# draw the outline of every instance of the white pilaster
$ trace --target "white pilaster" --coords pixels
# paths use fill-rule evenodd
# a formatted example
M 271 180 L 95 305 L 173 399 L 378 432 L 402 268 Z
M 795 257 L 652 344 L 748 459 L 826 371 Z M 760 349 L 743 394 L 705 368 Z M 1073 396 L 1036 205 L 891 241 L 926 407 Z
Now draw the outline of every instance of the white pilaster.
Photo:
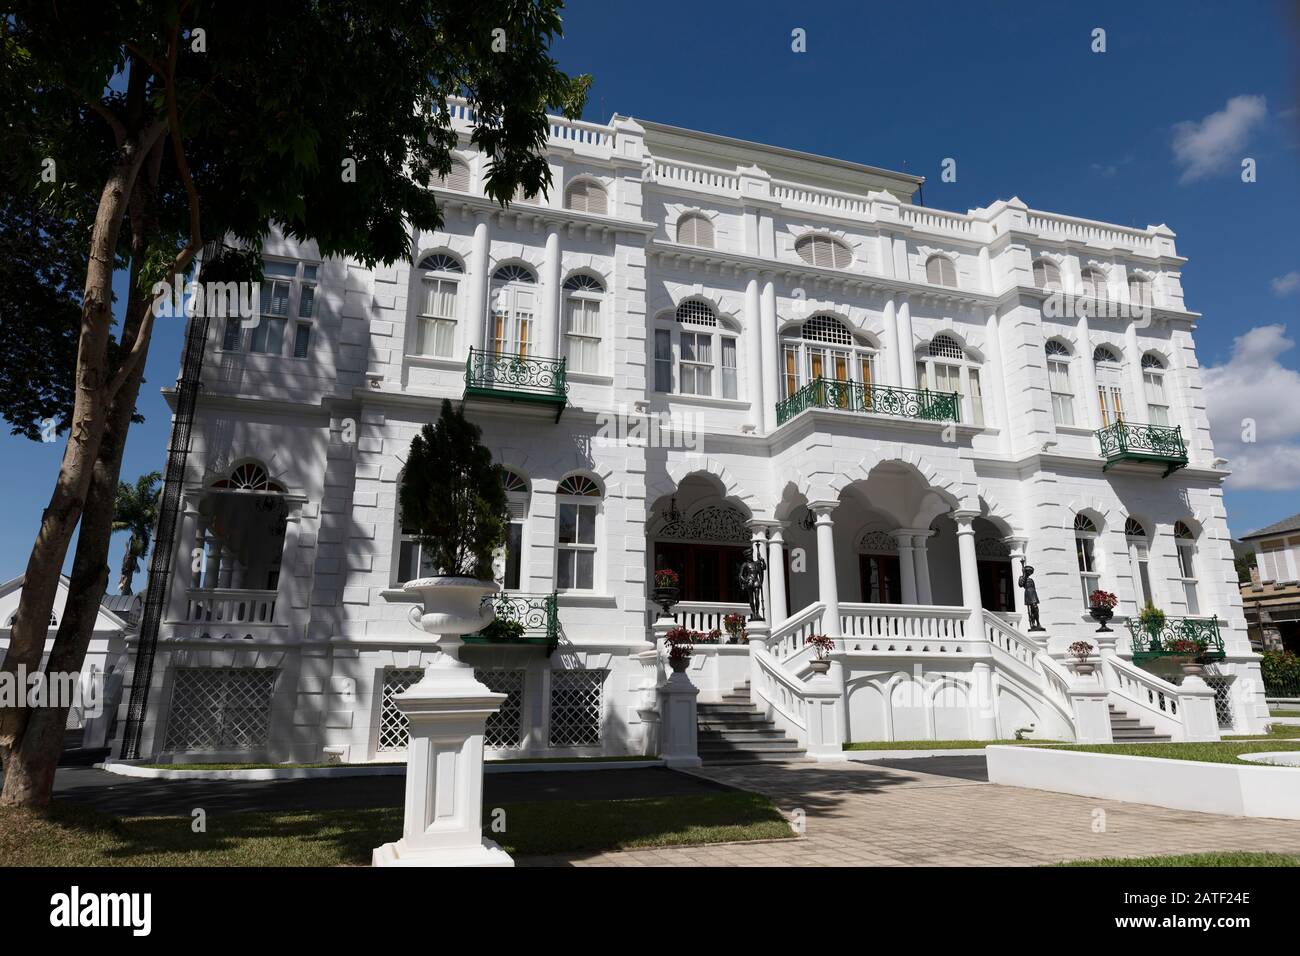
M 745 334 L 748 345 L 746 351 L 749 367 L 745 372 L 750 407 L 749 422 L 760 432 L 764 427 L 764 410 L 768 404 L 774 404 L 776 400 L 775 393 L 768 396 L 766 386 L 768 365 L 777 365 L 779 359 L 775 354 L 775 330 L 770 344 L 766 339 L 760 305 L 759 283 L 756 273 L 751 271 L 747 275 L 745 294 Z M 770 349 L 772 354 L 766 354 Z
M 771 610 L 768 616 L 770 622 L 774 625 L 788 617 L 788 601 L 785 585 L 783 528 L 779 523 L 770 528 L 768 543 L 768 574 L 770 582 Z
M 902 378 L 896 305 L 894 298 L 890 297 L 884 304 L 883 316 L 885 356 L 885 367 L 881 370 L 885 377 L 885 385 L 902 387 Z
M 476 216 L 468 268 L 467 295 L 465 310 L 465 335 L 461 345 L 465 355 L 470 348 L 485 348 L 485 337 L 489 260 L 489 222 L 487 214 L 479 212 Z
M 561 296 L 560 291 L 561 259 L 558 226 L 549 226 L 546 237 L 542 268 L 541 309 L 539 317 L 535 354 L 546 357 L 557 357 L 561 354 L 559 343 Z
M 761 375 L 765 384 L 762 392 L 770 399 L 762 403 L 761 416 L 764 432 L 770 432 L 776 429 L 776 397 L 780 395 L 779 360 L 777 353 L 777 322 L 775 288 L 773 281 L 769 279 L 762 284 L 759 308 L 762 361 Z
M 821 631 L 826 635 L 837 639 L 841 636 L 838 593 L 834 551 L 832 512 L 839 502 L 832 501 L 810 501 L 808 507 L 816 515 L 816 535 L 818 558 L 819 599 L 825 606 L 825 615 Z
M 914 389 L 918 387 L 915 364 L 913 329 L 910 312 L 910 303 L 907 296 L 903 294 L 897 308 L 898 344 L 901 386 L 905 388 Z

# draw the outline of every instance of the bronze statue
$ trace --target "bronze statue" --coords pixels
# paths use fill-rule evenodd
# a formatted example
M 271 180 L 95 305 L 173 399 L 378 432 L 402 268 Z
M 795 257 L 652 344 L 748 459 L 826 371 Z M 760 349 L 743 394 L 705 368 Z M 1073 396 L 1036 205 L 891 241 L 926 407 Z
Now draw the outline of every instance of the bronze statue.
M 1026 564 L 1022 557 L 1022 571 L 1017 584 L 1023 589 L 1024 595 L 1023 600 L 1027 610 L 1030 632 L 1036 632 L 1046 630 L 1041 625 L 1039 615 L 1039 600 L 1035 584 L 1033 580 L 1034 568 Z
M 750 604 L 750 621 L 763 621 L 762 610 L 762 585 L 767 567 L 756 542 L 753 555 L 742 562 L 738 570 L 739 588 Z

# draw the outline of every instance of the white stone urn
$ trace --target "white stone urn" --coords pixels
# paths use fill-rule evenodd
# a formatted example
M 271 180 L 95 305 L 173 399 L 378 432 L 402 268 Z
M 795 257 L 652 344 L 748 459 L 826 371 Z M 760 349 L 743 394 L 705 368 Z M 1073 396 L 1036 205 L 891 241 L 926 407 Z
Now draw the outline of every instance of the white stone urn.
M 492 692 L 475 677 L 473 666 L 460 660 L 461 635 L 476 632 L 496 617 L 491 604 L 483 605 L 483 598 L 500 590 L 494 582 L 465 577 L 445 576 L 413 580 L 403 588 L 420 599 L 420 606 L 410 608 L 410 621 L 432 636 L 440 653 L 426 668 L 424 678 L 393 699 L 410 724 L 402 839 L 374 849 L 371 862 L 376 866 L 513 866 L 513 859 L 494 842 L 482 837 L 483 751 L 485 721 L 497 711 L 508 695 Z

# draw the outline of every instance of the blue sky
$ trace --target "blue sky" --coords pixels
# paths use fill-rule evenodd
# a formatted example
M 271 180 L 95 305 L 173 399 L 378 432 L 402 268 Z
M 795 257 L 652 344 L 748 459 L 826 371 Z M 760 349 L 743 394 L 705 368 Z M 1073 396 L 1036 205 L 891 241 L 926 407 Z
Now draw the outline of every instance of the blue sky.
M 1294 240 L 1300 205 L 1297 26 L 1281 2 L 1011 3 L 790 3 L 570 0 L 565 16 L 566 36 L 553 51 L 564 69 L 596 76 L 585 118 L 602 121 L 615 112 L 925 175 L 925 204 L 959 211 L 1016 195 L 1032 207 L 1136 226 L 1166 222 L 1177 234 L 1187 306 L 1205 315 L 1195 336 L 1208 383 L 1217 450 L 1238 470 L 1227 490 L 1229 525 L 1237 535 L 1300 510 L 1300 347 L 1300 250 Z M 4 434 L 0 439 L 0 579 L 21 572 L 60 461 L 63 442 L 43 446 Z M 177 320 L 164 320 L 153 342 L 140 408 L 147 421 L 132 428 L 123 468 L 124 479 L 163 466 L 169 416 L 158 390 L 175 379 L 182 331 Z M 1242 445 L 1240 420 L 1257 418 L 1259 442 Z M 957 160 L 957 182 L 940 182 L 940 163 L 949 156 Z M 1240 158 L 1257 160 L 1257 182 L 1241 182 Z M 1092 30 L 1106 29 L 1106 53 L 1092 53 Z M 791 32 L 805 30 L 807 52 L 791 52 Z M 110 558 L 114 583 L 125 535 L 119 535 Z

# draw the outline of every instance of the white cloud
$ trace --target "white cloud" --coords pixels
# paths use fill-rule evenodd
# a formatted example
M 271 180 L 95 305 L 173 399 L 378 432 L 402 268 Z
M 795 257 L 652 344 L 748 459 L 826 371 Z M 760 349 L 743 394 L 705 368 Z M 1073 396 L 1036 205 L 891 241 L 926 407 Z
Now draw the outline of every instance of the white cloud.
M 1284 325 L 1257 326 L 1234 340 L 1230 361 L 1221 366 L 1207 366 L 1202 370 L 1209 418 L 1216 454 L 1228 459 L 1232 475 L 1228 480 L 1232 488 L 1279 491 L 1300 489 L 1300 371 L 1281 365 L 1278 358 L 1296 346 L 1287 336 Z M 1248 440 L 1253 421 L 1254 441 Z
M 1240 95 L 1230 99 L 1223 110 L 1210 114 L 1199 121 L 1187 121 L 1176 123 L 1173 128 L 1172 146 L 1175 162 L 1183 168 L 1180 183 L 1189 183 L 1240 164 L 1246 144 L 1253 129 L 1262 122 L 1267 114 L 1265 97 L 1255 95 Z
M 1274 294 L 1280 297 L 1288 295 L 1300 288 L 1300 271 L 1292 271 L 1281 276 L 1275 278 L 1271 280 L 1271 287 Z

